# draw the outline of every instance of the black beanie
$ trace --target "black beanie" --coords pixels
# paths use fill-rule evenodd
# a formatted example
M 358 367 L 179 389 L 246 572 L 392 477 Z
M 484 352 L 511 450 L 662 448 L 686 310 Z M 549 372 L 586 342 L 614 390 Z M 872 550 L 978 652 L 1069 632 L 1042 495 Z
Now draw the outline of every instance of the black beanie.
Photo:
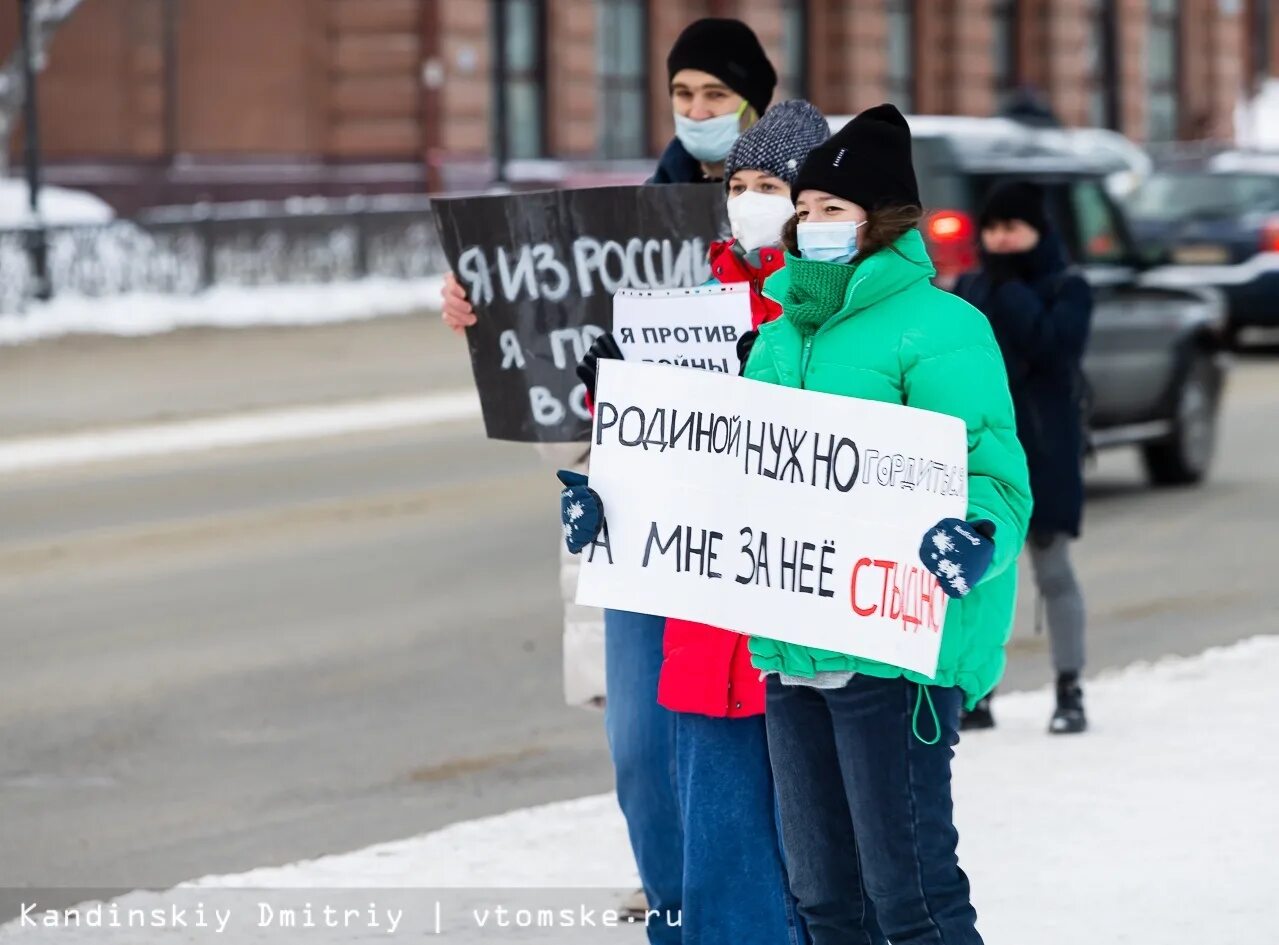
M 857 204 L 867 211 L 896 206 L 920 205 L 919 191 L 913 167 L 910 129 L 902 114 L 892 104 L 883 104 L 860 113 L 819 147 L 810 152 L 792 188 L 793 200 L 805 189 L 821 190 Z
M 777 80 L 777 75 L 755 33 L 740 20 L 721 18 L 704 18 L 694 22 L 684 29 L 673 45 L 667 58 L 668 82 L 682 69 L 696 69 L 714 76 L 743 98 L 760 116 L 764 113 L 772 99 Z
M 1016 220 L 1024 221 L 1042 235 L 1048 227 L 1045 193 L 1040 186 L 1024 181 L 1012 181 L 999 184 L 989 192 L 979 218 L 979 225 L 983 230 L 995 223 Z

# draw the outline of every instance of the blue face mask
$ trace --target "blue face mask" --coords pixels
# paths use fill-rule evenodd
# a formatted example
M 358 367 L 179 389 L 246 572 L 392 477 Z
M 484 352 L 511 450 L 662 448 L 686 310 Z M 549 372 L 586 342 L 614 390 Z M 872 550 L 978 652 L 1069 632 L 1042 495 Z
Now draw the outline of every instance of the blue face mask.
M 840 221 L 831 222 L 802 222 L 798 224 L 796 234 L 800 256 L 808 260 L 838 263 L 846 263 L 855 258 L 858 252 L 857 241 L 857 230 L 866 222 Z
M 724 161 L 741 132 L 741 116 L 745 104 L 743 108 L 733 113 L 698 121 L 678 114 L 674 115 L 676 136 L 686 150 L 693 158 L 706 163 L 716 163 Z

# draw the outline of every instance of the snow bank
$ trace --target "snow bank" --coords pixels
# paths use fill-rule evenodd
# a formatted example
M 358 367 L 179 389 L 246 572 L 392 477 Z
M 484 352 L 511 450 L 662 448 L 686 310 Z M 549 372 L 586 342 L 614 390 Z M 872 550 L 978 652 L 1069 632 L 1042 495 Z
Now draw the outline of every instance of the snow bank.
M 379 277 L 347 282 L 258 286 L 219 286 L 195 295 L 151 294 L 135 293 L 94 298 L 68 295 L 59 296 L 47 303 L 31 303 L 28 311 L 21 314 L 0 314 L 0 345 L 11 345 L 75 333 L 137 336 L 190 327 L 301 326 L 370 319 L 379 316 L 408 314 L 425 309 L 438 309 L 442 277 L 395 279 Z
M 1088 687 L 1094 730 L 1083 737 L 1055 738 L 1044 734 L 1051 698 L 1047 691 L 1001 696 L 994 703 L 1000 728 L 966 737 L 957 752 L 956 791 L 962 862 L 973 880 L 975 900 L 987 945 L 1078 945 L 1194 945 L 1271 940 L 1273 890 L 1279 885 L 1279 822 L 1274 789 L 1279 780 L 1279 720 L 1270 703 L 1279 666 L 1279 637 L 1265 637 L 1187 659 L 1173 659 L 1108 675 Z M 344 887 L 354 902 L 369 906 L 416 887 L 419 929 L 435 920 L 423 896 L 445 903 L 444 937 L 448 942 L 568 941 L 563 931 L 501 934 L 477 927 L 476 913 L 500 898 L 521 902 L 562 899 L 569 889 L 591 909 L 616 905 L 617 891 L 638 885 L 622 821 L 612 797 L 606 794 L 455 825 L 415 839 L 377 845 L 361 851 L 231 876 L 211 876 L 167 893 L 133 893 L 118 900 L 120 907 L 154 908 L 177 902 L 231 903 L 236 889 L 289 889 L 318 906 Z M 0 930 L 0 941 L 104 941 L 101 929 L 56 936 L 10 925 Z M 304 940 L 312 943 L 387 940 L 382 930 L 309 930 Z M 636 929 L 597 934 L 588 941 L 641 942 Z M 243 941 L 281 941 L 262 932 L 242 936 Z M 107 941 L 150 941 L 136 932 Z
M 152 424 L 144 424 L 79 433 L 0 440 L 0 475 L 146 457 L 161 456 L 348 435 L 409 427 L 424 427 L 478 418 L 481 413 L 478 397 L 474 388 L 424 395 L 256 411 Z
M 1258 93 L 1250 100 L 1240 102 L 1235 111 L 1235 122 L 1236 138 L 1239 144 L 1246 147 L 1260 149 L 1279 149 L 1279 79 L 1270 79 L 1265 82 Z
M 105 223 L 113 219 L 115 215 L 111 206 L 91 193 L 55 186 L 45 185 L 40 188 L 39 205 L 42 222 L 49 226 Z M 30 222 L 29 191 L 25 180 L 0 178 L 0 228 L 23 227 Z

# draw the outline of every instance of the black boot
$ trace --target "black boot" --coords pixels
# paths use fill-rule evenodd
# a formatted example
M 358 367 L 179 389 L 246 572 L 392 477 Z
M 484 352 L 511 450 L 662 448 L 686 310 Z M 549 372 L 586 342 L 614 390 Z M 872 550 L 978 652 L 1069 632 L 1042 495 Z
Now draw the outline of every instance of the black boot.
M 961 709 L 959 729 L 963 731 L 969 731 L 994 728 L 995 723 L 991 709 L 991 704 L 993 692 L 979 700 L 972 710 Z
M 1084 732 L 1088 726 L 1083 703 L 1082 691 L 1077 673 L 1063 673 L 1058 676 L 1056 686 L 1056 707 L 1050 722 L 1049 734 L 1075 734 Z

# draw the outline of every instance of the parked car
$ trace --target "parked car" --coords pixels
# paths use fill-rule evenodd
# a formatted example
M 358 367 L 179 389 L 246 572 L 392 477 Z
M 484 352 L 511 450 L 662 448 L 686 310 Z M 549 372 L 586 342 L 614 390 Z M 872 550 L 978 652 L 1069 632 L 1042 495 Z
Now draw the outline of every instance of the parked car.
M 1239 152 L 1228 152 L 1160 168 L 1127 200 L 1135 234 L 1167 266 L 1150 274 L 1151 279 L 1167 285 L 1210 285 L 1219 288 L 1226 298 L 1229 333 L 1233 340 L 1246 327 L 1279 327 L 1279 155 Z
M 991 186 L 1010 178 L 1034 180 L 1046 189 L 1050 210 L 1072 257 L 1094 289 L 1096 300 L 1092 336 L 1084 367 L 1090 390 L 1090 436 L 1094 447 L 1137 446 L 1150 479 L 1155 485 L 1199 483 L 1207 475 L 1214 455 L 1220 402 L 1227 366 L 1223 353 L 1224 305 L 1221 293 L 1200 287 L 1151 284 L 1145 276 L 1150 266 L 1134 241 L 1123 210 L 1110 195 L 1105 181 L 1115 168 L 1112 156 L 1093 157 L 1063 143 L 1059 132 L 1030 129 L 1002 119 L 927 117 L 910 119 L 914 138 L 914 160 L 926 212 L 923 229 L 943 287 L 978 263 L 977 212 Z M 832 118 L 832 127 L 840 127 L 845 119 Z

